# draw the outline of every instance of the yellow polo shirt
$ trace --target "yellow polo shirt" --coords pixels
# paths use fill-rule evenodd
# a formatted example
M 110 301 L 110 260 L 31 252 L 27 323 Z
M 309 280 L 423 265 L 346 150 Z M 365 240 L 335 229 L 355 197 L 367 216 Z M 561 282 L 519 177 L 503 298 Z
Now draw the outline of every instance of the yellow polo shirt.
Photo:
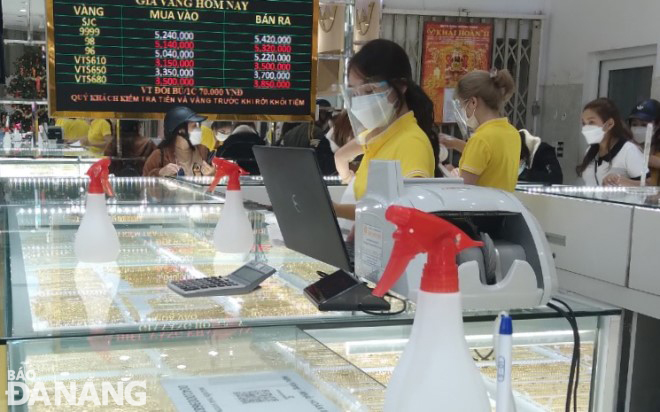
M 104 143 L 104 137 L 107 136 L 112 135 L 112 129 L 110 124 L 107 120 L 103 119 L 96 119 L 91 122 L 87 136 L 90 143 L 95 144 L 99 144 Z
M 56 120 L 56 126 L 62 127 L 63 137 L 65 140 L 72 141 L 76 141 L 81 139 L 87 137 L 89 129 L 87 122 L 81 119 L 74 119 L 60 118 Z
M 479 126 L 467 143 L 462 154 L 459 165 L 460 170 L 480 176 L 476 184 L 479 186 L 495 188 L 513 192 L 517 183 L 521 149 L 521 140 L 518 130 L 512 126 L 506 118 L 499 118 L 487 122 Z
M 384 132 L 368 141 L 364 149 L 364 156 L 360 166 L 356 173 L 354 185 L 356 199 L 360 199 L 366 193 L 369 165 L 372 160 L 399 160 L 403 176 L 407 178 L 417 177 L 426 178 L 434 177 L 435 162 L 433 150 L 428 137 L 418 125 L 412 110 L 398 119 L 387 128 Z
M 201 144 L 208 148 L 211 151 L 215 149 L 216 145 L 216 140 L 213 132 L 212 129 L 206 126 L 202 125 L 201 127 L 202 133 L 202 140 Z

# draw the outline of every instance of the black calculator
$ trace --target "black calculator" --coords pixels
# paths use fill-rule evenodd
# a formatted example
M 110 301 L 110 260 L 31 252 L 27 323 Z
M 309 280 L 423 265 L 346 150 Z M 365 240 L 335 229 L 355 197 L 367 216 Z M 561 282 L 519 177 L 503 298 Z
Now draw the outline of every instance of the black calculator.
M 243 266 L 225 277 L 216 277 L 194 278 L 177 281 L 172 281 L 168 282 L 168 286 L 171 290 L 184 297 L 199 297 L 220 296 L 237 295 L 246 294 L 256 289 L 267 278 L 276 273 L 275 269 L 263 263 L 252 261 Z

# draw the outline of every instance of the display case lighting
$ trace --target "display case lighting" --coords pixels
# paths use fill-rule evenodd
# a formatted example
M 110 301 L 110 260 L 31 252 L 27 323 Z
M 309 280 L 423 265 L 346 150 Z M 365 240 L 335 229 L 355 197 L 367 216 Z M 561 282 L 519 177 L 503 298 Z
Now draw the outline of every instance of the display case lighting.
M 205 214 L 218 214 L 221 210 L 221 206 L 216 206 L 200 207 L 196 205 L 176 207 L 152 206 L 121 206 L 111 205 L 108 209 L 110 215 L 138 214 L 147 215 L 180 215 L 185 212 L 189 217 L 201 217 Z M 74 206 L 65 208 L 42 208 L 38 207 L 32 208 L 20 208 L 17 215 L 37 215 L 41 214 L 60 215 L 77 215 L 84 214 L 86 210 L 84 206 Z
M 212 176 L 187 176 L 181 177 L 179 179 L 186 182 L 198 184 L 203 185 L 208 185 L 212 182 L 213 178 Z M 241 176 L 240 179 L 243 182 L 263 182 L 263 176 Z M 341 182 L 341 178 L 338 176 L 325 176 L 324 179 L 327 182 Z M 226 185 L 227 177 L 225 177 L 220 180 L 220 185 Z
M 524 190 L 531 193 L 563 194 L 604 193 L 622 193 L 627 192 L 632 188 L 624 187 L 602 187 L 587 186 L 583 187 L 537 187 L 526 189 Z

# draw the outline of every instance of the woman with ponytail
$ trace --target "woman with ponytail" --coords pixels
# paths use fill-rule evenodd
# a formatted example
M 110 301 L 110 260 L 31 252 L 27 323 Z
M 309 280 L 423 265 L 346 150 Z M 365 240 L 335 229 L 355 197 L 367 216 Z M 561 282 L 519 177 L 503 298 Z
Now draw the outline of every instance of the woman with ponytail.
M 429 178 L 437 175 L 437 156 L 439 149 L 437 137 L 433 131 L 433 103 L 420 87 L 413 82 L 410 62 L 405 50 L 395 43 L 381 38 L 366 44 L 351 60 L 348 66 L 348 87 L 344 90 L 345 103 L 356 141 L 360 144 L 364 157 L 355 177 L 354 184 L 355 199 L 359 200 L 366 192 L 369 165 L 372 160 L 399 160 L 403 175 L 407 178 Z M 355 206 L 350 204 L 334 205 L 338 216 L 347 219 L 355 219 Z
M 514 80 L 507 70 L 494 70 L 490 72 L 478 70 L 467 74 L 459 80 L 456 92 L 457 101 L 456 105 L 459 109 L 458 120 L 464 122 L 466 127 L 474 131 L 464 148 L 459 165 L 460 175 L 467 184 L 496 188 L 508 191 L 514 191 L 518 180 L 521 148 L 521 141 L 518 130 L 510 124 L 507 118 L 502 116 L 504 106 L 511 98 L 515 89 Z

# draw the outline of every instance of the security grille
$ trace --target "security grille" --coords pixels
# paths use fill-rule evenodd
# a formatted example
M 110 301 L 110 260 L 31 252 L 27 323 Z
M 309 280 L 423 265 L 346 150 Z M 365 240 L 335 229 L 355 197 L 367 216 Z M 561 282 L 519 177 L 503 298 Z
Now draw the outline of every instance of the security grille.
M 536 101 L 540 47 L 541 29 L 542 21 L 537 19 L 503 18 L 485 18 L 446 16 L 436 16 L 409 14 L 393 14 L 384 9 L 381 26 L 381 37 L 396 42 L 405 48 L 411 60 L 415 80 L 419 82 L 421 75 L 421 61 L 423 50 L 423 32 L 424 24 L 429 21 L 442 22 L 483 23 L 492 23 L 494 28 L 492 65 L 498 69 L 507 68 L 511 73 L 516 81 L 517 91 L 509 103 L 505 106 L 506 113 L 512 123 L 519 128 L 527 128 L 533 131 L 535 110 L 532 109 Z

